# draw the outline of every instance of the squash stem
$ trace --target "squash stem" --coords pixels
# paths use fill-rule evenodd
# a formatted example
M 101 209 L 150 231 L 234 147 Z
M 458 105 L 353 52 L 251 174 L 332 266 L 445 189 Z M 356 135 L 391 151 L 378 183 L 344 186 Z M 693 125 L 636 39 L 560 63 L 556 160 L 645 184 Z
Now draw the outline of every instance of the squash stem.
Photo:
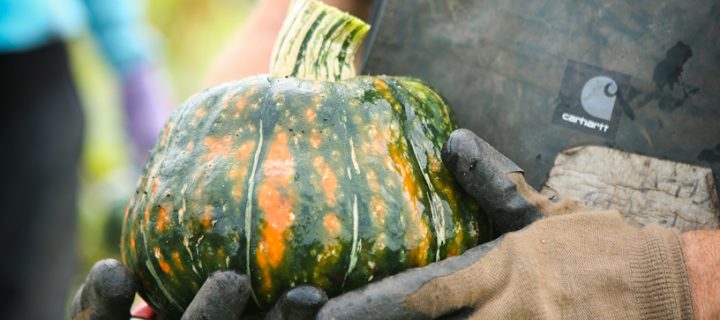
M 354 65 L 355 54 L 370 28 L 368 24 L 356 17 L 316 0 L 295 0 L 291 4 L 286 18 L 274 47 L 271 59 L 270 74 L 276 77 L 294 77 L 308 80 L 331 81 L 338 81 L 355 77 L 356 73 Z

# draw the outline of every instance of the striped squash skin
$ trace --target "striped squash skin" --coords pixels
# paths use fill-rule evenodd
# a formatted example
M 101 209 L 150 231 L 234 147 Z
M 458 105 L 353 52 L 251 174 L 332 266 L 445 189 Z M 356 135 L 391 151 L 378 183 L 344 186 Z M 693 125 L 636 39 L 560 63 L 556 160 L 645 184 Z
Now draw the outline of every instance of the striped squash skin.
M 219 269 L 234 269 L 249 276 L 253 289 L 252 298 L 261 309 L 268 308 L 285 290 L 299 284 L 312 284 L 323 288 L 332 296 L 409 268 L 418 267 L 462 252 L 489 237 L 486 220 L 478 224 L 478 207 L 463 196 L 440 161 L 440 147 L 455 127 L 450 111 L 440 96 L 421 82 L 410 78 L 361 76 L 347 81 L 329 82 L 258 76 L 206 90 L 185 103 L 171 116 L 147 165 L 125 215 L 121 247 L 122 259 L 141 284 L 140 293 L 157 311 L 169 318 L 179 316 L 209 274 Z

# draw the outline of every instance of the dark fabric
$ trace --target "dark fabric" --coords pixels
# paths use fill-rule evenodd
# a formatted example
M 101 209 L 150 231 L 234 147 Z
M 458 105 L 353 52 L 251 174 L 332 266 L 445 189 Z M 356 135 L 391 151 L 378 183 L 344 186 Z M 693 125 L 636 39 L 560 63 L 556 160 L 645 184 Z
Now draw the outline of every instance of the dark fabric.
M 528 2 L 524 0 L 406 1 L 389 1 L 376 0 L 378 4 L 362 73 L 414 76 L 425 80 L 447 98 L 461 127 L 470 129 L 526 170 L 530 184 L 538 188 L 546 179 L 558 152 L 578 145 L 605 145 L 650 156 L 714 168 L 715 181 L 720 181 L 720 35 L 720 3 L 716 0 L 606 1 L 544 0 Z M 598 110 L 598 105 L 584 102 L 580 96 L 590 79 L 603 80 L 607 77 L 614 79 L 617 86 L 605 87 L 604 95 L 613 96 L 609 109 Z M 579 126 L 579 117 L 562 116 L 567 112 L 596 122 Z M 599 111 L 610 111 L 611 120 L 605 121 Z
M 3 101 L 0 107 L 0 250 L 0 319 L 63 319 L 74 274 L 77 183 L 77 167 L 80 154 L 83 129 L 83 115 L 71 77 L 65 45 L 55 43 L 29 52 L 0 55 L 0 75 Z

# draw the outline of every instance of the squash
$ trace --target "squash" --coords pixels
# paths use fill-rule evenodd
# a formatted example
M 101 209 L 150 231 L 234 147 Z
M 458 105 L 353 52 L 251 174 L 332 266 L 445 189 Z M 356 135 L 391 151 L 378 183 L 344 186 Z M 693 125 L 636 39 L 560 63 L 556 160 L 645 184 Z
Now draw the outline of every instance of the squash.
M 413 267 L 419 267 L 463 252 L 489 236 L 486 221 L 480 219 L 478 206 L 462 194 L 440 161 L 440 148 L 455 127 L 449 107 L 440 96 L 421 81 L 405 77 L 355 76 L 352 57 L 370 26 L 355 18 L 316 1 L 295 1 L 274 51 L 271 75 L 261 75 L 211 88 L 190 99 L 171 115 L 150 157 L 125 214 L 121 244 L 122 259 L 139 281 L 141 296 L 165 318 L 179 317 L 210 273 L 223 269 L 233 269 L 248 276 L 253 287 L 251 304 L 266 310 L 287 289 L 300 284 L 311 284 L 324 289 L 332 296 Z

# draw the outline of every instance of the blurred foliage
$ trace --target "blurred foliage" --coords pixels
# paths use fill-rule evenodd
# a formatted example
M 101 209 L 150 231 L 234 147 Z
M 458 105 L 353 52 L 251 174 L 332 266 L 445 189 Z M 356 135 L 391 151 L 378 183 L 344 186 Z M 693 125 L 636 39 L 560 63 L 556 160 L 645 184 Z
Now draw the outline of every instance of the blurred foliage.
M 73 69 L 85 110 L 86 124 L 79 207 L 79 239 L 80 267 L 78 271 L 78 282 L 82 279 L 94 262 L 102 258 L 119 257 L 119 233 L 125 208 L 139 176 L 139 170 L 131 165 L 129 148 L 125 131 L 124 119 L 118 92 L 118 83 L 112 71 L 104 61 L 90 37 L 75 40 L 70 47 Z M 237 32 L 254 4 L 254 0 L 147 0 L 148 18 L 156 30 L 162 43 L 161 57 L 165 73 L 174 94 L 173 101 L 180 102 L 202 88 L 208 67 L 230 37 Z

